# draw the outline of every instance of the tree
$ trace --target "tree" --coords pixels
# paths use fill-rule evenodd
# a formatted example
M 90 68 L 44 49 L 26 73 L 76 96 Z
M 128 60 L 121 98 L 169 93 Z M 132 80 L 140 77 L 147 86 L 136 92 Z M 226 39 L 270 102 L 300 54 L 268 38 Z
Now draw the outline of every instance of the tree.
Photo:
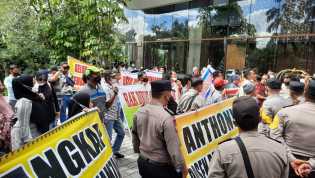
M 0 60 L 9 63 L 11 62 L 18 63 L 26 68 L 36 70 L 41 67 L 46 67 L 50 64 L 57 64 L 65 60 L 68 55 L 101 65 L 108 63 L 112 60 L 123 60 L 124 48 L 123 39 L 115 28 L 116 24 L 127 19 L 124 16 L 122 7 L 117 0 L 12 0 L 8 1 L 0 0 L 0 18 L 2 23 L 0 25 L 0 34 L 2 38 L 0 41 Z
M 2 47 L 0 51 L 0 61 L 3 65 L 3 67 L 7 67 L 8 63 L 14 63 L 18 64 L 23 68 L 28 68 L 32 73 L 32 69 L 35 70 L 46 63 L 48 57 L 49 49 L 45 48 L 44 44 L 42 43 L 39 35 L 38 22 L 35 15 L 33 9 L 29 7 L 28 1 L 24 0 L 13 0 L 5 3 L 3 1 L 1 4 L 1 21 L 4 22 L 0 24 L 0 30 L 2 37 Z
M 126 20 L 123 13 L 122 7 L 116 0 L 67 0 L 63 1 L 59 0 L 31 0 L 31 4 L 38 13 L 38 17 L 40 20 L 42 35 L 43 39 L 46 39 L 45 42 L 48 47 L 54 49 L 50 54 L 50 58 L 60 61 L 66 57 L 64 56 L 71 55 L 80 58 L 88 59 L 92 61 L 105 60 L 114 60 L 115 57 L 111 51 L 114 43 L 117 42 L 116 32 L 114 26 L 121 21 Z

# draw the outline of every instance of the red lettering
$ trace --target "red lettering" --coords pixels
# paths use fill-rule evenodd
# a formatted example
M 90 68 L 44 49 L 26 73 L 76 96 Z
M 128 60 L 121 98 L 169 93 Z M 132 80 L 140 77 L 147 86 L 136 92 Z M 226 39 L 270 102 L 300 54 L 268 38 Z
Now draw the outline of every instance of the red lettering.
M 129 98 L 128 93 L 123 93 L 123 96 L 128 106 L 129 108 L 131 104 Z
M 139 105 L 137 99 L 135 92 L 130 92 L 130 97 L 132 98 L 133 102 L 133 106 L 135 106 Z
M 84 73 L 87 68 L 88 67 L 83 65 L 77 64 L 75 64 L 75 72 L 80 73 Z
M 75 85 L 81 86 L 85 84 L 84 83 L 81 77 L 78 77 L 74 76 L 73 79 L 75 83 Z
M 142 91 L 138 91 L 136 92 L 138 99 L 138 100 L 141 105 L 144 104 L 145 100 L 144 102 L 144 98 L 142 94 Z

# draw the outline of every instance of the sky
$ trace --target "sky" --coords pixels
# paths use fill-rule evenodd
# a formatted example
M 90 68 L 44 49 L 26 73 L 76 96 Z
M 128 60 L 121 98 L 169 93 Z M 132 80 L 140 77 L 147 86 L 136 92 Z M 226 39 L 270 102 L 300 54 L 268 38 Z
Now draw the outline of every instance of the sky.
M 119 30 L 123 32 L 128 32 L 131 28 L 135 30 L 137 34 L 136 39 L 142 35 L 146 35 L 150 34 L 153 35 L 151 28 L 154 24 L 160 24 L 164 23 L 164 28 L 170 29 L 174 20 L 182 21 L 182 22 L 188 19 L 189 26 L 194 27 L 198 25 L 198 9 L 192 9 L 173 12 L 164 14 L 160 14 L 156 15 L 145 14 L 141 11 L 137 10 L 130 10 L 125 8 L 124 12 L 130 22 L 127 24 L 123 24 L 119 25 Z M 274 7 L 278 7 L 279 3 L 275 0 L 242 0 L 238 2 L 238 3 L 242 9 L 244 17 L 248 20 L 250 15 L 250 23 L 256 27 L 257 34 L 255 35 L 259 36 L 272 35 L 266 31 L 268 25 L 267 21 L 266 12 L 270 9 Z M 253 6 L 250 8 L 251 1 Z

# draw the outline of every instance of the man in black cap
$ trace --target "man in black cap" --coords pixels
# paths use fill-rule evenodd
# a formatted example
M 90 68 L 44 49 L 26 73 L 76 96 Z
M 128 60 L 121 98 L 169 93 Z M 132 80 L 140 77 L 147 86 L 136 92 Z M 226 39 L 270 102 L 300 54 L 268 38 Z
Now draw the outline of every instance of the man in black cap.
M 311 169 L 315 169 L 315 117 L 315 80 L 310 80 L 305 92 L 305 97 L 306 101 L 303 103 L 282 109 L 278 112 L 273 122 L 270 126 L 271 130 L 271 137 L 280 141 L 287 147 L 288 153 L 287 151 L 288 156 L 291 166 L 290 174 L 289 178 L 296 178 L 300 176 L 306 176 L 302 170 L 301 172 L 300 166 L 303 164 Z M 311 172 L 310 177 L 315 178 L 315 172 Z
M 290 99 L 292 100 L 292 104 L 297 105 L 295 104 L 300 104 L 304 102 L 305 102 L 305 97 L 303 96 L 304 92 L 304 90 L 305 84 L 299 81 L 291 81 L 289 85 L 290 90 L 289 95 L 290 93 Z
M 284 107 L 286 107 L 292 105 L 292 102 L 289 100 L 284 98 L 280 95 L 281 87 L 281 81 L 275 78 L 272 78 L 267 80 L 267 90 L 268 96 L 264 102 L 262 106 L 261 111 L 262 120 L 259 126 L 258 132 L 267 136 L 269 136 L 269 130 L 270 132 L 269 126 L 272 122 L 274 117 L 278 111 Z
M 241 177 L 243 178 L 247 177 L 252 178 L 266 178 L 268 177 L 287 178 L 288 174 L 289 165 L 285 147 L 280 143 L 266 137 L 258 134 L 257 131 L 258 124 L 260 120 L 259 111 L 259 107 L 255 99 L 249 96 L 244 96 L 235 100 L 233 104 L 233 116 L 236 125 L 239 129 L 239 137 L 233 140 L 227 141 L 219 145 L 218 149 L 215 151 L 209 166 L 209 178 Z
M 191 84 L 192 88 L 189 90 L 183 95 L 181 97 L 178 103 L 178 107 L 177 109 L 178 113 L 184 113 L 189 111 L 196 110 L 206 105 L 206 100 L 199 94 L 202 92 L 203 86 L 203 81 L 201 78 L 197 77 L 192 79 L 192 83 Z
M 169 80 L 159 80 L 151 82 L 152 94 L 152 99 L 150 103 L 139 109 L 139 110 L 134 117 L 132 131 L 132 139 L 134 151 L 139 154 L 138 165 L 140 175 L 144 178 L 177 178 L 182 177 L 185 171 L 183 159 L 180 153 L 179 146 L 179 141 L 177 136 L 173 117 L 167 112 L 164 109 L 168 102 L 171 96 L 171 84 Z

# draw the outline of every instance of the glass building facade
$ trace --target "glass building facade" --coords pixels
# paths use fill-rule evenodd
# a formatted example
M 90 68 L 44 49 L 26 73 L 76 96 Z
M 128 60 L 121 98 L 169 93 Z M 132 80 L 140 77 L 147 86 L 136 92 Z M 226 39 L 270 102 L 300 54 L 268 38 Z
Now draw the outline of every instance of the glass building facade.
M 180 72 L 191 73 L 193 67 L 196 66 L 202 67 L 211 64 L 217 69 L 225 70 L 232 69 L 257 68 L 259 72 L 266 72 L 268 70 L 278 71 L 288 68 L 293 68 L 302 69 L 312 74 L 315 72 L 315 26 L 314 22 L 315 18 L 315 1 L 311 0 L 226 0 L 198 1 L 198 0 L 143 10 L 131 10 L 126 7 L 124 12 L 129 22 L 118 27 L 127 36 L 126 51 L 129 61 L 135 62 L 137 66 L 149 67 L 158 66 L 163 66 Z

